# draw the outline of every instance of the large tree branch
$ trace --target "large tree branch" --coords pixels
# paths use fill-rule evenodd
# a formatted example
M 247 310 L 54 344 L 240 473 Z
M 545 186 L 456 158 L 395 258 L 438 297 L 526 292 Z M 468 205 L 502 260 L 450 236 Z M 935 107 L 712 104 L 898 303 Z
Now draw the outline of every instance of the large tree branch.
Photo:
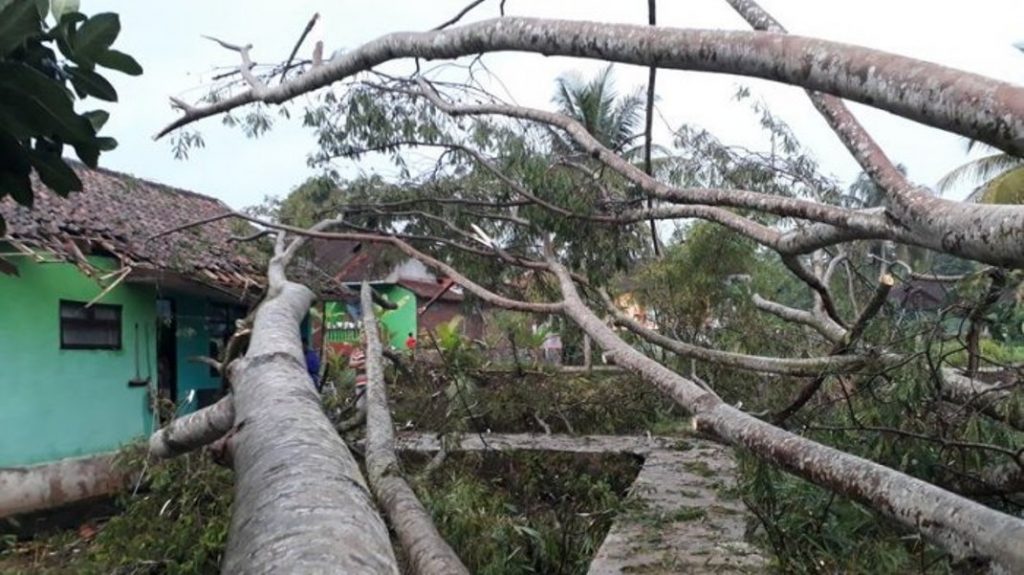
M 845 336 L 846 330 L 837 324 L 825 315 L 787 306 L 765 299 L 758 294 L 753 294 L 752 303 L 759 309 L 772 314 L 786 321 L 806 325 L 814 329 L 829 341 L 835 343 L 841 341 Z
M 420 94 L 438 108 L 452 116 L 473 115 L 499 115 L 542 123 L 562 129 L 589 155 L 597 159 L 654 197 L 670 202 L 751 209 L 779 215 L 806 219 L 841 226 L 851 226 L 880 234 L 889 234 L 888 226 L 877 213 L 853 211 L 810 201 L 744 190 L 711 188 L 677 188 L 660 182 L 604 145 L 579 122 L 562 114 L 518 106 L 495 104 L 458 105 L 446 102 L 425 81 L 419 79 Z
M 997 265 L 1022 265 L 1020 245 L 1024 242 L 1024 214 L 1022 210 L 955 202 L 935 197 L 928 191 L 909 182 L 838 96 L 859 99 L 842 93 L 832 95 L 813 91 L 814 87 L 805 85 L 812 103 L 864 170 L 884 192 L 891 215 L 915 237 L 934 240 L 921 246 L 950 252 Z M 979 120 L 986 113 L 988 104 L 998 101 L 1013 104 L 1003 109 L 1004 118 L 987 117 L 991 128 L 1001 129 L 1004 122 L 1016 123 L 1018 130 L 1024 120 L 1021 115 L 1024 99 L 1019 93 L 1020 88 L 981 78 L 964 72 L 946 69 L 939 76 L 929 77 L 925 69 L 915 68 L 913 75 L 889 87 L 901 91 L 912 84 L 932 93 L 932 99 L 920 99 L 920 114 L 927 115 L 939 109 L 961 108 L 969 116 L 973 107 Z M 753 0 L 725 0 L 756 29 L 785 34 L 787 30 Z M 1012 154 L 1024 155 L 1024 137 L 1018 132 L 1008 138 L 1013 140 L 1012 145 L 994 144 Z M 899 65 L 890 57 L 878 56 L 880 67 L 895 69 Z M 939 124 L 931 124 L 969 137 L 973 136 Z M 876 69 L 869 68 L 863 81 L 868 82 Z M 926 120 L 897 112 L 901 115 L 929 124 Z M 980 89 L 971 97 L 967 92 Z M 874 102 L 859 100 L 869 105 Z
M 677 29 L 632 25 L 509 17 L 483 21 L 441 31 L 393 33 L 339 55 L 317 69 L 275 87 L 257 92 L 249 90 L 187 114 L 161 131 L 159 136 L 198 119 L 215 115 L 258 99 L 270 103 L 281 103 L 389 61 L 401 58 L 448 59 L 496 51 L 519 51 L 588 58 L 662 68 L 739 74 L 782 82 L 854 100 L 927 124 L 988 143 L 1011 153 L 1024 154 L 1024 100 L 1018 87 L 974 74 L 915 59 L 836 42 L 772 33 Z
M 1013 391 L 1004 386 L 990 384 L 963 374 L 954 369 L 943 367 L 941 371 L 941 393 L 947 400 L 959 404 L 1003 422 L 1020 431 L 1024 431 L 1024 406 L 1019 402 L 1013 401 L 1015 395 Z
M 361 291 L 363 326 L 366 344 L 367 403 L 366 460 L 370 485 L 385 511 L 408 558 L 413 573 L 423 575 L 456 575 L 469 573 L 458 557 L 437 531 L 430 516 L 400 473 L 398 460 L 394 450 L 394 433 L 381 361 L 382 348 L 372 300 L 371 288 L 364 281 Z
M 176 419 L 163 428 L 152 434 L 149 441 L 149 452 L 151 456 L 159 458 L 168 458 L 189 452 L 212 443 L 227 433 L 234 424 L 234 408 L 232 399 L 230 395 L 223 398 L 216 403 L 183 417 Z
M 677 402 L 692 413 L 696 429 L 731 445 L 744 447 L 757 457 L 817 484 L 865 503 L 880 513 L 908 527 L 919 531 L 957 556 L 990 558 L 995 564 L 1009 572 L 1024 570 L 1024 548 L 1016 543 L 1024 537 L 1024 520 L 1004 514 L 920 480 L 862 458 L 842 452 L 773 426 L 726 404 L 696 383 L 677 374 L 626 344 L 586 306 L 580 297 L 567 270 L 555 260 L 548 260 L 563 291 L 565 313 L 604 349 L 613 354 L 616 364 L 634 372 L 666 392 Z
M 704 361 L 717 365 L 748 371 L 799 376 L 819 376 L 825 373 L 848 373 L 862 370 L 869 365 L 883 361 L 876 357 L 843 356 L 833 355 L 819 357 L 797 358 L 786 358 L 758 356 L 723 351 L 690 344 L 668 337 L 644 326 L 617 307 L 605 291 L 601 293 L 606 306 L 613 315 L 615 323 L 624 327 L 648 341 L 683 357 Z
M 280 103 L 399 57 L 449 58 L 494 51 L 513 50 L 598 59 L 665 68 L 732 73 L 779 81 L 865 103 L 913 120 L 980 140 L 1017 154 L 1024 154 L 1024 88 L 930 63 L 860 47 L 778 33 L 689 30 L 602 23 L 516 18 L 501 18 L 440 31 L 390 34 L 340 55 L 327 64 L 273 88 L 257 87 L 204 107 L 186 108 L 184 116 L 165 128 L 160 135 L 204 117 L 218 114 L 254 101 Z M 892 214 L 919 245 L 998 265 L 1024 265 L 1024 206 L 961 205 L 916 192 L 905 194 Z M 864 232 L 868 229 L 891 229 L 892 223 L 853 212 L 847 225 Z
M 236 481 L 231 524 L 222 568 L 225 573 L 276 572 L 354 573 L 358 572 L 399 573 L 385 524 L 377 512 L 356 462 L 324 414 L 306 367 L 298 333 L 299 324 L 310 308 L 314 295 L 306 288 L 287 280 L 284 269 L 300 244 L 297 240 L 288 245 L 281 233 L 268 269 L 268 294 L 256 310 L 248 353 L 230 366 L 237 432 L 232 437 L 232 458 Z

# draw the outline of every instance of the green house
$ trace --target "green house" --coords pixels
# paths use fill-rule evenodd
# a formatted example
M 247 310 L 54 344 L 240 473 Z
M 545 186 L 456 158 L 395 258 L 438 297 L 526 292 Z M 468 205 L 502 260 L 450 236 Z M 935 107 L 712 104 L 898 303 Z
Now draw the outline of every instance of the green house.
M 148 435 L 159 423 L 159 412 L 172 404 L 179 415 L 217 400 L 221 392 L 221 377 L 193 357 L 215 356 L 260 290 L 262 260 L 252 246 L 231 241 L 239 226 L 225 220 L 156 237 L 161 232 L 230 210 L 216 199 L 117 173 L 76 167 L 84 189 L 63 199 L 37 185 L 34 208 L 17 207 L 9 198 L 0 201 L 0 211 L 9 226 L 0 242 L 0 517 L 46 507 L 102 493 L 118 482 L 110 468 L 111 454 L 123 445 Z
M 362 282 L 368 282 L 382 300 L 389 302 L 394 308 L 382 310 L 379 317 L 386 345 L 403 351 L 410 335 L 418 340 L 435 331 L 440 326 L 459 316 L 461 329 L 470 338 L 481 338 L 483 330 L 483 318 L 480 310 L 467 305 L 462 288 L 450 278 L 437 276 L 420 262 L 386 245 L 349 241 L 312 240 L 312 262 L 323 275 L 331 278 L 336 284 L 347 286 L 351 292 L 357 293 Z M 335 299 L 325 296 L 318 314 L 324 322 L 314 325 L 314 340 L 320 343 L 323 337 L 329 351 L 345 354 L 360 341 L 361 320 L 358 302 Z

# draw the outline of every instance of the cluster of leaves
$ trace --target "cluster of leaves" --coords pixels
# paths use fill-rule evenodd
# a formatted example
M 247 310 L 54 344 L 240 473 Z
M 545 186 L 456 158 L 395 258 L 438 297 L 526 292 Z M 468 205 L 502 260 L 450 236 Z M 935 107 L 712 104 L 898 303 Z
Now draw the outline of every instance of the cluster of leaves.
M 75 100 L 91 97 L 110 102 L 117 101 L 117 91 L 96 69 L 100 66 L 133 75 L 142 74 L 142 68 L 132 57 L 111 48 L 120 31 L 119 16 L 110 12 L 89 17 L 77 11 L 77 2 L 53 2 L 50 21 L 51 5 L 45 0 L 0 0 L 0 198 L 8 193 L 20 204 L 31 206 L 33 197 L 30 174 L 34 170 L 44 184 L 62 196 L 81 188 L 81 181 L 61 156 L 66 145 L 73 147 L 80 160 L 94 168 L 101 152 L 111 150 L 117 145 L 114 139 L 96 135 L 110 115 L 106 111 L 96 110 L 79 113 L 75 109 Z M 0 219 L 0 235 L 4 224 Z
M 573 212 L 586 215 L 611 203 L 631 201 L 636 192 L 621 180 L 607 175 L 598 186 L 591 177 L 559 164 L 562 159 L 573 158 L 588 163 L 587 157 L 575 158 L 576 151 L 552 139 L 550 131 L 515 122 L 473 117 L 452 119 L 425 102 L 399 90 L 381 91 L 378 86 L 352 86 L 341 95 L 329 91 L 306 115 L 304 122 L 316 130 L 321 150 L 311 160 L 320 166 L 338 158 L 357 159 L 370 152 L 386 155 L 401 171 L 395 182 L 374 186 L 372 198 L 381 203 L 419 199 L 464 200 L 504 204 L 510 210 L 467 209 L 465 205 L 425 202 L 412 208 L 441 219 L 428 219 L 405 214 L 376 218 L 379 229 L 423 236 L 451 236 L 443 221 L 468 231 L 477 225 L 506 250 L 535 256 L 544 235 L 541 230 L 569 238 L 586 235 L 588 243 L 566 242 L 566 262 L 599 278 L 611 269 L 622 270 L 647 251 L 642 226 L 613 227 L 556 214 L 538 206 L 512 206 L 524 199 L 511 184 L 480 163 L 462 147 L 477 151 L 497 170 L 539 198 Z M 615 116 L 596 123 L 608 129 L 607 122 L 625 122 L 636 113 L 621 109 L 626 103 L 610 104 L 614 92 L 606 92 L 598 108 Z M 405 152 L 414 148 L 436 151 L 437 160 L 415 174 Z M 471 272 L 491 264 L 448 252 L 443 255 Z M 530 226 L 510 225 L 507 220 L 488 218 L 489 213 L 509 216 L 509 212 L 534 224 Z M 360 188 L 369 177 L 346 183 L 342 188 Z M 485 278 L 493 269 L 481 269 Z M 345 193 L 347 201 L 358 197 Z M 612 198 L 604 195 L 611 188 Z
M 442 535 L 473 573 L 499 575 L 525 573 L 573 574 L 586 573 L 592 556 L 600 545 L 614 517 L 628 503 L 621 499 L 638 470 L 638 461 L 628 456 L 581 456 L 569 454 L 540 453 L 511 455 L 489 453 L 452 455 L 430 479 L 416 485 L 416 490 Z
M 682 409 L 658 391 L 632 375 L 600 374 L 569 376 L 564 374 L 527 371 L 520 375 L 512 371 L 494 371 L 467 374 L 474 385 L 470 400 L 481 407 L 475 412 L 476 422 L 481 428 L 503 433 L 535 432 L 540 433 L 546 431 L 538 421 L 545 421 L 552 432 L 584 434 L 620 434 L 669 433 L 681 427 L 685 421 Z M 417 428 L 437 431 L 466 430 L 463 422 L 452 417 L 457 411 L 459 399 L 438 392 L 452 387 L 454 379 L 448 371 L 416 365 L 416 378 L 412 381 L 403 380 L 388 391 L 394 403 L 394 421 L 403 423 L 409 422 Z
M 979 478 L 985 469 L 1003 463 L 1012 465 L 1011 458 L 972 446 L 987 444 L 1012 450 L 1021 442 L 1022 434 L 978 414 L 943 402 L 924 362 L 916 362 L 899 370 L 876 377 L 854 378 L 841 382 L 828 394 L 830 400 L 819 405 L 805 420 L 808 435 L 813 439 L 954 490 L 980 488 Z M 966 565 L 954 565 L 946 554 L 861 505 L 797 478 L 793 478 L 751 457 L 744 457 L 742 492 L 750 507 L 756 511 L 765 529 L 763 535 L 785 571 L 804 573 L 929 573 L 970 572 Z M 1020 513 L 1022 502 L 1017 498 L 996 496 L 977 496 L 986 504 L 1011 513 Z

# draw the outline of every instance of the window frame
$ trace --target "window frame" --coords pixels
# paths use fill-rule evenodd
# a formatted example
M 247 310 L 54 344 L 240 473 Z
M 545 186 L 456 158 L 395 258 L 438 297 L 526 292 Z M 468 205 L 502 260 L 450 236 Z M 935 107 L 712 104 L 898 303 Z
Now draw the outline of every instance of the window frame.
M 102 304 L 96 303 L 86 308 L 87 303 L 73 300 L 60 299 L 58 307 L 59 335 L 60 350 L 110 350 L 119 351 L 123 349 L 123 306 L 116 304 Z M 100 321 L 104 325 L 112 327 L 116 325 L 117 335 L 117 344 L 95 344 L 67 343 L 65 339 L 65 321 L 95 323 Z M 73 305 L 86 310 L 90 317 L 86 319 L 65 318 L 62 313 L 65 305 Z M 117 320 L 98 320 L 94 317 L 95 310 L 108 309 L 114 311 Z

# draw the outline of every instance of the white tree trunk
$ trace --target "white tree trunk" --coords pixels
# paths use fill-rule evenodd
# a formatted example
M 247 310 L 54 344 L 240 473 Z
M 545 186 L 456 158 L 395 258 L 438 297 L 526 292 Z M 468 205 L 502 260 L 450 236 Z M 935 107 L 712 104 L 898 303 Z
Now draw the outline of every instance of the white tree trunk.
M 163 428 L 152 434 L 149 441 L 149 452 L 151 456 L 159 458 L 170 458 L 194 450 L 209 444 L 226 434 L 234 424 L 234 407 L 231 395 L 223 398 L 216 403 L 183 417 L 176 419 Z
M 437 531 L 430 516 L 401 474 L 394 448 L 395 440 L 381 361 L 382 347 L 375 318 L 370 287 L 365 282 L 362 287 L 361 300 L 364 331 L 366 340 L 367 404 L 366 458 L 370 485 L 388 517 L 408 558 L 412 573 L 419 575 L 469 575 L 469 571 Z
M 283 256 L 281 242 L 268 271 L 269 287 L 267 297 L 256 311 L 248 353 L 232 367 L 231 374 L 236 421 L 231 447 L 236 479 L 231 525 L 222 568 L 223 573 L 311 573 L 364 574 L 399 573 L 387 530 L 377 511 L 356 462 L 325 415 L 304 363 L 298 328 L 314 297 L 306 287 L 286 281 L 283 267 L 297 246 L 295 242 Z

